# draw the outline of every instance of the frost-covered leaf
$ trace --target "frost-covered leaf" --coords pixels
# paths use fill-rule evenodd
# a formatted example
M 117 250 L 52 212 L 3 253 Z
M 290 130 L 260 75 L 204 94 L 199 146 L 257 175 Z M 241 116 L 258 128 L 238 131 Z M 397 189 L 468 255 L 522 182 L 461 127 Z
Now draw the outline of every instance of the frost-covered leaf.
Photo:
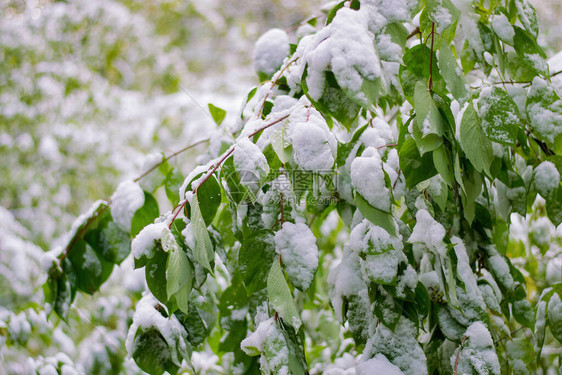
M 506 341 L 506 352 L 510 360 L 510 365 L 514 370 L 514 374 L 531 374 L 535 372 L 534 359 L 534 352 L 533 347 L 530 341 L 524 338 L 514 338 Z
M 498 87 L 483 90 L 481 97 L 478 103 L 479 113 L 482 120 L 482 128 L 487 137 L 493 141 L 500 143 L 515 146 L 520 120 L 520 114 L 517 105 L 509 95 L 502 89 Z
M 381 158 L 377 150 L 373 147 L 369 147 L 363 152 L 361 156 L 354 159 L 351 165 L 351 182 L 353 187 L 362 198 L 368 202 L 370 206 L 379 211 L 386 213 L 391 212 L 391 197 L 389 188 L 386 185 L 386 181 Z
M 543 75 L 548 75 L 548 66 L 545 60 L 546 56 L 543 50 L 528 32 L 514 25 L 515 34 L 514 39 L 514 47 L 517 55 L 537 73 Z
M 438 33 L 442 33 L 451 26 L 456 24 L 458 17 L 459 19 L 460 12 L 450 0 L 428 0 L 427 2 L 426 9 L 428 16 L 431 21 L 435 22 L 436 26 L 436 30 Z
M 515 0 L 515 5 L 517 12 L 518 17 L 521 22 L 527 31 L 533 35 L 536 38 L 538 34 L 539 28 L 538 28 L 536 12 L 534 8 L 528 0 Z
M 112 215 L 108 209 L 101 214 L 97 220 L 97 226 L 87 231 L 85 237 L 86 242 L 99 254 L 107 261 L 112 263 L 119 264 L 128 256 L 131 250 L 131 239 L 129 233 L 124 231 L 116 222 L 112 220 Z
M 535 78 L 530 88 L 525 107 L 530 122 L 534 132 L 539 138 L 545 141 L 559 153 L 562 149 L 562 101 L 553 88 L 543 80 L 539 78 Z
M 485 135 L 481 126 L 481 121 L 473 107 L 472 103 L 469 103 L 468 106 L 463 115 L 460 126 L 460 142 L 463 150 L 474 167 L 480 172 L 485 171 L 488 175 L 490 174 L 489 170 L 493 156 L 490 142 Z
M 275 311 L 277 311 L 282 318 L 298 330 L 302 323 L 297 310 L 290 290 L 288 286 L 280 264 L 278 261 L 274 261 L 270 270 L 267 281 L 267 292 L 270 303 Z

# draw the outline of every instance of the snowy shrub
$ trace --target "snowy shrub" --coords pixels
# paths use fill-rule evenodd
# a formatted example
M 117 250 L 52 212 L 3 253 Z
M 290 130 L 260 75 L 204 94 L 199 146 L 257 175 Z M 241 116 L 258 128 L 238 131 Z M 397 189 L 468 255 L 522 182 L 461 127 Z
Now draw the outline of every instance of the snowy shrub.
M 138 179 L 122 182 L 108 201 L 99 201 L 77 220 L 63 245 L 45 256 L 48 279 L 45 285 L 47 309 L 65 320 L 78 295 L 96 293 L 122 264 L 133 264 L 147 283 L 141 299 L 131 298 L 135 311 L 124 342 L 128 354 L 140 369 L 152 374 L 183 371 L 244 374 L 517 374 L 554 371 L 562 365 L 552 348 L 562 343 L 562 284 L 556 274 L 560 269 L 560 225 L 562 221 L 562 101 L 539 42 L 535 10 L 527 0 L 484 2 L 438 0 L 354 0 L 331 2 L 322 15 L 308 21 L 295 36 L 279 29 L 269 31 L 257 41 L 252 59 L 261 84 L 249 91 L 239 112 L 225 122 L 225 111 L 209 104 L 210 114 L 222 130 L 169 156 L 150 154 Z M 33 330 L 21 314 L 2 314 L 0 325 L 14 343 L 24 345 Z M 208 142 L 210 147 L 187 176 L 172 167 L 170 159 L 195 145 Z M 93 369 L 115 356 L 108 346 L 94 346 L 87 365 Z M 58 373 L 62 363 L 45 360 L 43 373 Z M 550 260 L 543 270 L 531 261 L 535 256 Z M 515 230 L 527 226 L 527 238 Z

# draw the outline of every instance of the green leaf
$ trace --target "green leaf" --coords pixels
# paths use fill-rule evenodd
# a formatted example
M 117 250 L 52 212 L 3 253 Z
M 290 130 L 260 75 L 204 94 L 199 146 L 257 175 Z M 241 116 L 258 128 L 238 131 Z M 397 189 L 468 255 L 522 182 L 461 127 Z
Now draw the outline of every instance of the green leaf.
M 448 152 L 444 145 L 442 145 L 434 150 L 432 154 L 433 158 L 433 163 L 437 171 L 442 178 L 448 186 L 452 186 L 454 181 L 454 175 L 453 166 Z
M 395 226 L 392 214 L 383 211 L 373 207 L 358 193 L 356 191 L 354 201 L 361 214 L 372 223 L 386 230 L 390 235 L 395 236 L 396 234 Z
M 448 87 L 454 98 L 458 100 L 461 105 L 467 100 L 468 93 L 465 80 L 457 64 L 456 59 L 447 43 L 442 43 L 439 49 L 438 64 L 441 73 Z
M 208 106 L 210 113 L 213 118 L 213 119 L 217 125 L 221 125 L 224 120 L 226 115 L 226 111 L 218 107 L 217 107 L 211 103 L 209 103 Z
M 469 103 L 468 106 L 463 115 L 460 127 L 460 140 L 461 146 L 466 155 L 474 167 L 480 172 L 485 171 L 488 175 L 490 174 L 489 170 L 493 155 L 492 148 L 490 142 L 483 132 L 481 125 L 481 121 L 473 107 L 472 103 Z
M 221 328 L 227 332 L 221 339 L 219 346 L 220 351 L 230 352 L 235 350 L 240 347 L 241 341 L 246 337 L 247 327 L 247 321 L 244 313 L 249 311 L 248 306 L 249 302 L 246 295 L 246 291 L 241 282 L 239 277 L 234 277 L 231 285 L 226 289 L 221 296 L 219 307 Z
M 164 339 L 162 335 L 157 329 L 152 327 L 147 329 L 139 328 L 134 339 L 132 356 L 138 366 L 143 370 L 152 375 L 161 375 L 166 371 L 173 375 L 180 369 L 172 362 L 170 348 L 168 344 Z
M 86 242 L 105 260 L 112 263 L 119 264 L 129 255 L 131 248 L 131 239 L 129 233 L 123 231 L 119 227 L 113 220 L 110 213 L 110 209 L 109 208 L 101 214 L 97 220 L 97 227 L 87 231 L 85 237 Z
M 430 69 L 429 70 L 431 51 L 425 44 L 419 44 L 407 50 L 403 57 L 403 61 L 404 65 L 400 67 L 399 76 L 405 98 L 412 104 L 415 104 L 413 99 L 416 84 L 420 81 L 426 85 L 428 85 Z M 441 75 L 437 66 L 437 59 L 434 51 L 432 65 L 433 87 L 433 91 L 437 93 L 441 96 L 446 96 L 446 85 Z
M 553 335 L 562 345 L 562 304 L 560 296 L 560 292 L 555 292 L 550 299 L 547 310 L 548 310 L 548 319 L 550 328 Z
M 426 152 L 432 151 L 441 146 L 443 141 L 442 136 L 443 134 L 444 122 L 427 86 L 423 82 L 417 81 L 414 93 L 414 105 L 416 113 L 414 120 L 413 136 L 422 157 Z
M 547 215 L 551 222 L 556 226 L 560 225 L 562 222 L 562 189 L 560 186 L 557 190 L 557 195 L 552 197 L 546 201 L 546 205 Z
M 84 240 L 80 239 L 73 245 L 69 253 L 68 258 L 71 263 L 77 278 L 77 288 L 88 294 L 92 294 L 97 291 L 102 284 L 108 279 L 111 274 L 113 268 L 113 264 L 108 262 L 95 252 Z
M 169 253 L 166 266 L 166 291 L 168 300 L 175 296 L 178 307 L 181 311 L 187 314 L 188 312 L 187 298 L 191 290 L 193 282 L 193 267 L 184 251 L 180 248 L 171 232 L 164 230 L 162 237 L 162 244 L 163 250 Z
M 270 230 L 262 230 L 257 232 L 243 242 L 238 255 L 238 262 L 240 273 L 249 294 L 256 292 L 265 288 L 267 284 L 267 280 L 270 268 L 276 257 L 275 247 L 273 237 Z
M 300 327 L 302 323 L 293 299 L 292 295 L 285 278 L 279 262 L 278 261 L 274 261 L 270 270 L 267 281 L 267 292 L 270 303 L 275 311 L 286 321 L 296 329 Z
M 149 193 L 145 191 L 143 196 L 145 197 L 143 206 L 137 210 L 133 216 L 131 226 L 131 236 L 134 237 L 145 227 L 149 224 L 153 223 L 155 219 L 159 216 L 159 209 L 158 204 L 155 198 Z
M 512 303 L 512 310 L 513 316 L 517 322 L 526 327 L 533 330 L 534 326 L 534 311 L 529 301 L 525 299 L 521 299 Z
M 145 276 L 148 287 L 151 292 L 158 300 L 164 304 L 168 301 L 166 273 L 166 266 L 168 258 L 168 253 L 160 250 L 157 250 L 154 256 L 148 260 L 145 269 Z
M 221 189 L 220 185 L 214 175 L 211 175 L 201 186 L 192 186 L 193 182 L 201 178 L 203 173 L 194 177 L 194 178 L 188 185 L 188 190 L 192 190 L 196 189 L 197 193 L 194 197 L 197 199 L 200 211 L 206 226 L 211 225 L 215 217 L 222 200 Z M 189 201 L 186 205 L 186 212 L 190 212 L 190 204 Z
M 198 192 L 193 197 L 191 207 L 191 220 L 195 241 L 194 257 L 197 262 L 208 270 L 212 274 L 214 270 L 210 263 L 214 263 L 214 250 L 207 230 L 207 226 L 204 221 L 199 208 L 199 203 L 197 198 Z
M 173 168 L 171 168 L 164 182 L 165 192 L 168 199 L 172 205 L 176 204 L 180 201 L 179 190 L 184 180 L 184 176 Z
M 406 180 L 406 186 L 410 188 L 415 186 L 419 183 L 428 179 L 435 175 L 437 172 L 434 166 L 432 154 L 426 152 L 422 157 L 417 149 L 416 144 L 413 138 L 407 138 L 398 151 L 400 168 Z
M 485 91 L 478 102 L 479 112 L 482 119 L 482 127 L 486 136 L 491 140 L 503 144 L 515 146 L 520 122 L 520 114 L 517 105 L 509 95 L 502 89 L 498 87 L 494 87 L 489 91 Z

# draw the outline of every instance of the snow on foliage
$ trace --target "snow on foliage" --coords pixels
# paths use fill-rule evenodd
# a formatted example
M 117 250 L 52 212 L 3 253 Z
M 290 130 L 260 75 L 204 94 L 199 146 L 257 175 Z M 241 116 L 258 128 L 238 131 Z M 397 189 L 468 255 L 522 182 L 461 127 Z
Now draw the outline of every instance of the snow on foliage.
M 262 73 L 268 76 L 276 72 L 281 66 L 284 60 L 289 54 L 289 38 L 286 32 L 280 29 L 271 29 L 261 36 L 256 42 L 253 54 L 254 67 L 257 72 Z
M 123 231 L 130 232 L 132 219 L 135 213 L 144 203 L 144 194 L 142 188 L 136 183 L 132 181 L 125 181 L 120 183 L 111 198 L 111 212 L 114 220 Z
M 133 240 L 131 244 L 131 253 L 135 259 L 148 258 L 152 258 L 156 250 L 156 244 L 162 237 L 164 231 L 168 230 L 165 222 L 161 222 L 159 223 L 149 224 L 139 232 Z
M 385 212 L 390 212 L 390 192 L 385 183 L 385 174 L 382 166 L 382 162 L 379 153 L 375 148 L 369 147 L 363 152 L 361 156 L 354 159 L 351 165 L 351 182 L 356 191 L 362 196 L 374 207 Z
M 560 174 L 557 168 L 551 161 L 545 161 L 540 164 L 534 169 L 533 179 L 533 183 L 538 192 L 544 197 L 548 197 L 552 194 L 554 190 L 558 188 L 560 183 Z
M 475 373 L 485 375 L 498 375 L 501 373 L 498 359 L 490 333 L 484 324 L 480 322 L 475 322 L 466 330 L 465 334 L 466 340 L 460 351 L 457 358 L 457 353 L 453 354 L 450 359 L 452 367 L 457 369 L 459 374 L 468 374 Z
M 294 224 L 289 222 L 283 224 L 283 227 L 275 233 L 275 249 L 280 256 L 288 276 L 294 286 L 304 291 L 309 288 L 313 280 L 318 264 L 318 249 L 316 243 L 316 239 L 309 227 L 303 223 Z

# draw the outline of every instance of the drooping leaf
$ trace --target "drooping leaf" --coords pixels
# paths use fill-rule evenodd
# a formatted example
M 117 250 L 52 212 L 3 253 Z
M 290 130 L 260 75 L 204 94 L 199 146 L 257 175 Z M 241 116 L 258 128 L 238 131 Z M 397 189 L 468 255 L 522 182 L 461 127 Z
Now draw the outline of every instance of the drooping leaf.
M 191 221 L 195 242 L 194 256 L 196 261 L 202 266 L 206 268 L 211 273 L 213 273 L 213 268 L 210 263 L 214 263 L 214 251 L 207 228 L 199 208 L 199 203 L 197 197 L 198 193 L 193 196 L 191 207 Z
M 392 214 L 385 212 L 374 207 L 369 204 L 360 194 L 356 192 L 355 195 L 354 201 L 357 207 L 361 213 L 366 218 L 372 223 L 381 227 L 387 231 L 390 235 L 394 236 L 396 233 L 395 226 Z
M 238 255 L 238 263 L 241 275 L 249 295 L 266 287 L 269 271 L 276 255 L 273 237 L 270 230 L 262 230 L 257 232 L 243 242 Z
M 467 157 L 475 168 L 480 172 L 485 171 L 488 175 L 490 174 L 489 170 L 491 163 L 493 154 L 490 142 L 485 135 L 481 126 L 481 121 L 471 103 L 469 103 L 467 108 L 464 113 L 461 121 L 460 130 L 460 140 L 461 146 Z
M 293 297 L 287 283 L 279 261 L 274 261 L 270 270 L 267 281 L 267 292 L 270 303 L 275 311 L 286 321 L 296 329 L 300 327 L 302 323 L 296 307 L 294 301 Z

